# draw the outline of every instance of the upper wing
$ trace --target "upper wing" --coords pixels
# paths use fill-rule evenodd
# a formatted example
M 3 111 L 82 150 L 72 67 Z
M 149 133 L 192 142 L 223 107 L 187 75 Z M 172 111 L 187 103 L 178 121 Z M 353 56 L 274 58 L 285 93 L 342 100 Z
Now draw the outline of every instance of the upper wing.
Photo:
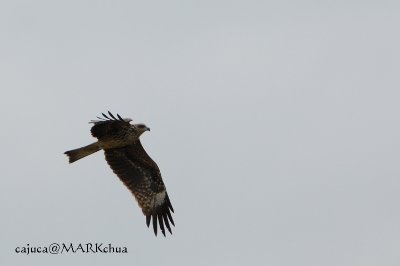
M 151 218 L 153 218 L 153 230 L 157 236 L 157 219 L 161 230 L 165 237 L 164 223 L 170 233 L 172 234 L 171 228 L 169 222 L 174 223 L 170 211 L 174 212 L 173 208 L 170 201 L 158 167 L 154 161 L 147 155 L 139 140 L 134 144 L 120 148 L 110 149 L 104 150 L 106 159 L 108 163 L 113 171 L 134 195 L 146 218 L 147 227 L 150 225 Z
M 108 110 L 109 117 L 103 113 L 104 118 L 98 118 L 101 120 L 94 120 L 90 122 L 94 124 L 91 129 L 92 136 L 97 138 L 101 140 L 118 136 L 123 136 L 124 133 L 128 131 L 131 127 L 130 123 L 131 119 L 124 119 L 119 115 L 117 113 L 117 118 L 110 112 Z

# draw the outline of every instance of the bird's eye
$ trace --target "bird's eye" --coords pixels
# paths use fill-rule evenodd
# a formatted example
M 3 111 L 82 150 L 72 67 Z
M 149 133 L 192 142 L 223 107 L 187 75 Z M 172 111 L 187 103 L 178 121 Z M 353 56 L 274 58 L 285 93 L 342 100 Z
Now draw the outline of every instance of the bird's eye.
M 145 126 L 143 125 L 138 125 L 138 128 L 145 128 Z

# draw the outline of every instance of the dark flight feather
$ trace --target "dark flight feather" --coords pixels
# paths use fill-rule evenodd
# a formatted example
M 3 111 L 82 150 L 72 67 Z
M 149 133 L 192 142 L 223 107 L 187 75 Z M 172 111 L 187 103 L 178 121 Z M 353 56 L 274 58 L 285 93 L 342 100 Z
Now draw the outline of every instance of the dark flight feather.
M 105 156 L 108 163 L 114 172 L 132 193 L 134 195 L 146 218 L 146 223 L 148 227 L 153 219 L 153 231 L 157 236 L 157 219 L 162 233 L 165 235 L 164 222 L 171 235 L 172 231 L 169 222 L 174 223 L 170 211 L 174 212 L 170 201 L 158 167 L 154 161 L 149 157 L 138 140 L 136 143 L 125 147 L 105 150 Z

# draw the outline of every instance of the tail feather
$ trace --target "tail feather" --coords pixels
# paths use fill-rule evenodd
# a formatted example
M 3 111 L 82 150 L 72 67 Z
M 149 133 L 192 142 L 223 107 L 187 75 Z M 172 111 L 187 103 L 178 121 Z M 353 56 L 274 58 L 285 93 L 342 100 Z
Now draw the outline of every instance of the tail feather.
M 76 149 L 68 151 L 67 151 L 63 154 L 66 154 L 69 158 L 69 163 L 72 163 L 78 160 L 94 153 L 100 150 L 101 149 L 98 144 L 98 142 L 96 142 L 89 145 Z

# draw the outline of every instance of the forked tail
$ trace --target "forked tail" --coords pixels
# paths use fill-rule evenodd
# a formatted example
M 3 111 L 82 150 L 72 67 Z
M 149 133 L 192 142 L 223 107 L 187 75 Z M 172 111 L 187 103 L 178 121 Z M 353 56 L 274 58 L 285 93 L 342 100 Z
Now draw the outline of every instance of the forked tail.
M 69 163 L 72 163 L 78 160 L 96 152 L 100 150 L 100 148 L 98 144 L 98 142 L 95 142 L 91 144 L 80 148 L 68 151 L 67 151 L 63 154 L 66 154 L 69 158 Z

